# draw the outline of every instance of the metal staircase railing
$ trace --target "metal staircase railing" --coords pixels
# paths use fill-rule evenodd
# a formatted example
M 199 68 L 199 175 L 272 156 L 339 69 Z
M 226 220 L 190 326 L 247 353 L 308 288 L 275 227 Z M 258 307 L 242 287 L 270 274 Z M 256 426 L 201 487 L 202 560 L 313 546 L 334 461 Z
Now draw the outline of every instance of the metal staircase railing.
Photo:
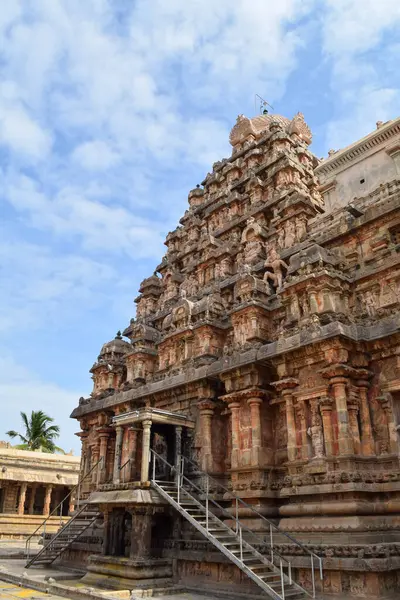
M 50 565 L 59 556 L 75 541 L 81 536 L 83 532 L 95 522 L 100 513 L 95 511 L 93 515 L 92 511 L 87 519 L 85 513 L 90 505 L 84 504 L 74 515 L 50 540 L 39 552 L 27 561 L 25 568 L 30 568 L 34 563 Z
M 307 595 L 315 598 L 316 591 L 315 578 L 315 564 L 318 564 L 321 580 L 322 578 L 322 559 L 262 515 L 253 507 L 235 495 L 206 473 L 201 471 L 195 463 L 184 457 L 180 457 L 178 470 L 152 450 L 152 477 L 151 482 L 154 488 L 212 543 L 275 600 L 299 600 Z M 293 580 L 291 562 L 285 558 L 279 550 L 278 538 L 282 536 L 301 549 L 303 554 L 310 557 L 312 580 L 312 589 L 311 593 Z M 239 506 L 243 506 L 267 524 L 268 539 L 260 539 L 260 535 L 247 527 L 239 519 Z M 174 482 L 156 480 L 156 461 L 163 461 L 175 475 Z M 231 500 L 235 502 L 234 514 L 215 500 L 214 495 L 219 488 L 224 492 L 224 502 Z M 201 481 L 193 482 L 185 474 L 185 464 L 194 466 Z M 257 549 L 261 547 L 263 552 Z
M 43 528 L 42 536 L 44 541 L 46 533 L 46 526 L 50 518 L 54 516 L 58 516 L 58 511 L 60 508 L 60 528 L 62 527 L 63 523 L 62 519 L 63 515 L 62 515 L 64 503 L 73 495 L 77 489 L 77 495 L 75 505 L 79 507 L 81 488 L 83 482 L 99 465 L 101 462 L 103 465 L 103 458 L 100 458 L 91 468 L 86 474 L 79 479 L 77 484 L 70 491 L 53 510 L 44 520 L 30 536 L 26 539 L 25 550 L 26 557 L 27 557 L 29 561 L 30 555 L 30 550 L 31 542 L 32 538 L 36 537 L 41 534 L 37 533 Z

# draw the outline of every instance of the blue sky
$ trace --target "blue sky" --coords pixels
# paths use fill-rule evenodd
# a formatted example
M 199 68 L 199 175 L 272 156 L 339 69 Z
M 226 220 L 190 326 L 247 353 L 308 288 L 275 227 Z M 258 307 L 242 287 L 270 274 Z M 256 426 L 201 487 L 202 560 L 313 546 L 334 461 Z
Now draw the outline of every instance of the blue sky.
M 290 117 L 301 110 L 314 133 L 313 150 L 319 157 L 350 143 L 373 129 L 377 120 L 393 118 L 400 114 L 400 3 L 396 0 L 166 0 L 15 0 L 2 3 L 0 14 L 1 57 L 0 64 L 0 396 L 3 431 L 19 427 L 19 410 L 43 409 L 55 418 L 63 430 L 59 444 L 78 453 L 77 424 L 68 418 L 79 397 L 91 391 L 90 368 L 102 346 L 135 315 L 134 302 L 140 280 L 152 273 L 164 253 L 163 239 L 186 209 L 188 191 L 203 179 L 214 161 L 231 154 L 227 136 L 238 114 L 254 115 L 254 93 L 264 96 L 279 113 Z

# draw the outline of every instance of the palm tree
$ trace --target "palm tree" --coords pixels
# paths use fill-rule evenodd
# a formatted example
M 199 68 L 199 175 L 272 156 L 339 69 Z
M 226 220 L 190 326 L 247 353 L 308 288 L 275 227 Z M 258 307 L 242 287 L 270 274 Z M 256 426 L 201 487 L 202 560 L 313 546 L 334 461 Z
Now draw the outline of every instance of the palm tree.
M 6 434 L 12 438 L 19 437 L 22 443 L 15 448 L 30 450 L 39 450 L 44 452 L 53 453 L 57 451 L 63 452 L 63 450 L 55 445 L 55 441 L 59 436 L 60 428 L 56 425 L 48 425 L 54 422 L 54 419 L 45 414 L 43 411 L 32 411 L 29 419 L 24 411 L 20 413 L 25 430 L 24 435 L 13 430 L 7 431 Z

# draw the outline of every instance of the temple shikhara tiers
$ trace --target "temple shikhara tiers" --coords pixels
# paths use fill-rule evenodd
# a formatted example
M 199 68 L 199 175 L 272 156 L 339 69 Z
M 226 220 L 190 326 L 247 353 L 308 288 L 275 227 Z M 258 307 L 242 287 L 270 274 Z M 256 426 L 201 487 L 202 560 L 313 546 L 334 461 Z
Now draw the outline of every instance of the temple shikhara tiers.
M 91 370 L 94 386 L 91 396 L 80 400 L 72 415 L 79 425 L 82 448 L 80 498 L 75 516 L 33 562 L 86 565 L 86 581 L 149 595 L 160 590 L 178 589 L 225 593 L 226 599 L 251 597 L 295 600 L 332 594 L 338 597 L 398 598 L 400 593 L 400 481 L 399 458 L 400 404 L 400 118 L 383 123 L 361 140 L 320 160 L 308 149 L 313 136 L 301 113 L 289 118 L 265 113 L 250 119 L 240 114 L 230 134 L 232 157 L 216 162 L 202 183 L 189 192 L 187 209 L 177 228 L 166 236 L 166 252 L 155 272 L 140 284 L 135 318 L 111 341 L 104 344 Z

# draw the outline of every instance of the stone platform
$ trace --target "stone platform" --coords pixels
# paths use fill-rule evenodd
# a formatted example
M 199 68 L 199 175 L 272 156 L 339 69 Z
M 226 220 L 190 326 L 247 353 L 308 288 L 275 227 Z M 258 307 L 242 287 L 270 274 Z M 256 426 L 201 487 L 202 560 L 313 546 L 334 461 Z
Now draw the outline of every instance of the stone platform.
M 12 539 L 21 540 L 26 538 L 34 532 L 43 522 L 46 517 L 42 515 L 20 515 L 15 513 L 13 514 L 0 514 L 0 539 Z M 46 524 L 46 533 L 56 533 L 60 527 L 60 516 L 56 517 L 50 517 Z M 70 518 L 65 516 L 62 519 L 61 524 L 65 524 Z M 38 531 L 38 538 L 43 534 L 43 528 Z

